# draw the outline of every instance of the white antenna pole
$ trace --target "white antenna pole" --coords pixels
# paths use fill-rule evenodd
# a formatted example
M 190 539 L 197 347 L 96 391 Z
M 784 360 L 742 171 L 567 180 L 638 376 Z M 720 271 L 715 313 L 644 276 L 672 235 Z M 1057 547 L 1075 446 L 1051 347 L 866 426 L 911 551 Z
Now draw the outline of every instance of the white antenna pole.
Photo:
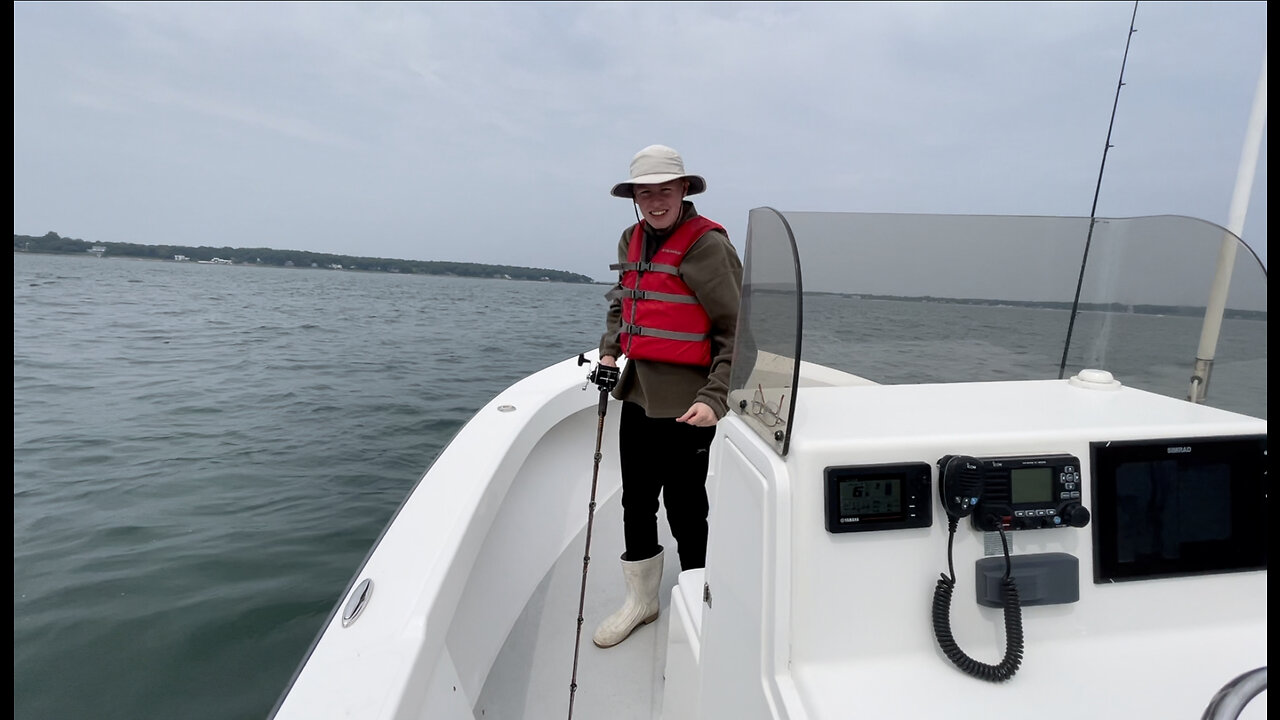
M 1205 400 L 1237 250 L 1237 240 L 1242 234 L 1261 146 L 1261 141 L 1267 118 L 1267 57 L 1264 49 L 1262 67 L 1247 130 L 1235 187 L 1228 216 L 1227 230 L 1232 234 L 1224 236 L 1221 244 L 1217 268 L 1208 303 L 1187 399 L 1192 402 L 1201 403 Z

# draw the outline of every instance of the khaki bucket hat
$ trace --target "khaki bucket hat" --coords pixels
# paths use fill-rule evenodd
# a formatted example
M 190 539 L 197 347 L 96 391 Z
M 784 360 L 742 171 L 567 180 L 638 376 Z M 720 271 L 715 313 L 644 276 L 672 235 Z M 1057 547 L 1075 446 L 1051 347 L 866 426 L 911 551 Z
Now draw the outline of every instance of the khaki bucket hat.
M 662 145 L 650 145 L 637 153 L 633 158 L 630 165 L 630 180 L 616 184 L 611 191 L 612 196 L 624 198 L 634 198 L 634 185 L 659 184 L 678 179 L 685 179 L 689 181 L 689 188 L 686 194 L 690 196 L 705 192 L 706 182 L 703 177 L 686 173 L 682 157 L 675 149 Z

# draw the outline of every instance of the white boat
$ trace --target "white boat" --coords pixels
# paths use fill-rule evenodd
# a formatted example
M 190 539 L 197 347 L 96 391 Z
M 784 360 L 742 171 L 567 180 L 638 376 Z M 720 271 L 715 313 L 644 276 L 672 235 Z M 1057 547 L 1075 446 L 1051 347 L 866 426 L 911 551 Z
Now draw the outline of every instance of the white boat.
M 1266 718 L 1268 521 L 1266 271 L 1232 232 L 1184 216 L 1114 219 L 783 212 L 761 207 L 750 214 L 741 315 L 730 402 L 712 447 L 710 539 L 704 570 L 665 569 L 660 617 L 612 649 L 594 647 L 591 630 L 623 600 L 616 404 L 587 379 L 595 353 L 563 361 L 515 383 L 478 411 L 424 474 L 357 572 L 271 716 L 277 719 L 703 718 L 825 720 L 1026 714 L 1042 718 Z M 913 317 L 934 329 L 926 339 L 907 328 Z

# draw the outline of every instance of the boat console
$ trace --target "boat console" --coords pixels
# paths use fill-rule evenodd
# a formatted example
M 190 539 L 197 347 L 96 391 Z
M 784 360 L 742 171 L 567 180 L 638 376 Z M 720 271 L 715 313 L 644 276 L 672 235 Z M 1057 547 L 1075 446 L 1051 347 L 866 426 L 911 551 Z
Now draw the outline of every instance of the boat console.
M 1249 265 L 1237 268 L 1213 385 L 1205 403 L 1186 400 L 1192 357 L 1175 366 L 1177 349 L 1193 348 L 1206 311 L 1188 288 L 1106 276 L 1150 241 L 1197 249 L 1210 273 L 1225 231 L 1202 223 L 1147 219 L 1094 225 L 1092 243 L 1109 262 L 1088 265 L 1078 297 L 1075 278 L 1055 279 L 1040 266 L 1079 267 L 1088 219 L 966 218 L 941 226 L 938 218 L 784 213 L 753 211 L 730 415 L 720 424 L 707 569 L 683 573 L 673 593 L 663 717 L 818 718 L 969 716 L 1023 707 L 1047 717 L 1179 717 L 1199 714 L 1227 685 L 1267 664 L 1267 526 L 1269 517 L 1265 361 L 1265 275 Z M 931 277 L 936 286 L 889 288 L 882 278 L 912 278 L 909 266 L 888 268 L 884 254 L 857 251 L 873 238 L 889 238 L 904 259 L 931 256 L 952 271 Z M 937 323 L 939 349 L 867 331 L 881 316 Z M 988 282 L 966 255 L 975 242 L 1009 264 L 999 275 L 1034 279 L 1005 286 Z M 1265 695 L 1258 696 L 1243 717 L 1266 717 Z M 830 237 L 843 242 L 842 256 L 820 252 Z M 811 235 L 819 251 L 804 253 Z M 1060 363 L 1079 369 L 1060 376 Z

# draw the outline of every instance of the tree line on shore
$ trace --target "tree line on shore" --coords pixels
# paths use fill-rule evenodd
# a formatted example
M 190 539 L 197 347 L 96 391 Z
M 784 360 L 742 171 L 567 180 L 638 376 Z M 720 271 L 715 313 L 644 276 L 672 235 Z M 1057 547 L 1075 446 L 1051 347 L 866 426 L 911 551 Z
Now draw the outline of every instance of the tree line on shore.
M 436 275 L 577 283 L 595 283 L 595 279 L 576 273 L 550 269 L 459 262 L 406 260 L 342 255 L 304 251 L 265 248 L 199 247 L 108 242 L 94 243 L 78 239 L 61 237 L 54 231 L 42 236 L 14 235 L 14 251 L 54 254 L 83 254 L 92 253 L 115 257 L 193 261 L 211 261 L 217 259 L 235 264 Z

